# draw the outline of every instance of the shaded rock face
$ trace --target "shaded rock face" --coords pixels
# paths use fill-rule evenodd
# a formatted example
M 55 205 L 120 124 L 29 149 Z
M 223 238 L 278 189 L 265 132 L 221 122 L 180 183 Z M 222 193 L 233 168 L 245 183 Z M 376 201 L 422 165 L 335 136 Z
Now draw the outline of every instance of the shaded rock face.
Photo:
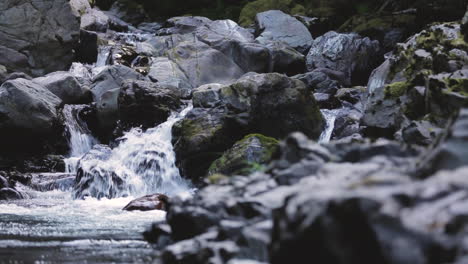
M 92 100 L 91 96 L 91 92 L 89 87 L 83 86 L 79 83 L 77 79 L 71 74 L 67 72 L 55 72 L 47 75 L 43 77 L 35 78 L 33 81 L 43 86 L 62 100 L 63 103 L 68 104 L 79 104 L 88 103 Z
M 283 42 L 302 53 L 306 53 L 310 47 L 313 40 L 311 35 L 307 28 L 297 19 L 278 10 L 271 10 L 269 11 L 263 12 L 256 15 L 256 29 L 259 36 L 255 39 L 260 43 L 265 44 L 269 41 L 278 41 Z
M 34 152 L 34 150 L 45 148 L 45 142 L 53 138 L 55 142 L 60 141 L 62 128 L 58 116 L 58 109 L 62 101 L 43 86 L 29 80 L 20 78 L 3 83 L 0 89 L 0 119 L 2 151 L 12 150 L 15 152 Z
M 153 194 L 151 195 L 147 195 L 136 199 L 132 201 L 123 208 L 122 210 L 131 211 L 139 210 L 140 211 L 161 210 L 166 210 L 167 204 L 169 199 L 166 195 L 162 194 Z
M 394 137 L 393 133 L 405 128 L 413 121 L 420 121 L 425 120 L 430 122 L 433 131 L 445 126 L 447 118 L 454 115 L 462 105 L 466 105 L 467 70 L 463 66 L 467 58 L 468 47 L 460 32 L 460 25 L 453 23 L 434 25 L 409 39 L 406 43 L 399 45 L 394 56 L 390 58 L 372 73 L 368 85 L 367 102 L 365 102 L 365 114 L 363 120 L 363 124 L 368 127 L 367 131 L 368 135 Z
M 69 67 L 74 57 L 73 50 L 78 43 L 80 26 L 79 17 L 74 14 L 70 5 L 69 1 L 64 0 L 42 1 L 27 1 L 5 0 L 0 3 L 0 22 L 0 53 L 5 55 L 0 58 L 0 64 L 5 65 L 10 72 L 16 71 L 23 72 L 36 76 L 40 76 L 53 71 L 64 70 Z
M 207 174 L 213 175 L 218 173 L 228 175 L 242 175 L 249 174 L 257 170 L 259 170 L 271 160 L 278 146 L 278 141 L 273 138 L 269 138 L 261 135 L 252 134 L 237 142 L 218 159 L 212 163 Z
M 92 79 L 91 93 L 93 94 L 93 98 L 97 105 L 97 113 L 100 127 L 105 131 L 113 130 L 118 119 L 118 99 L 120 94 L 121 88 L 126 80 L 145 80 L 146 78 L 131 68 L 121 65 L 115 65 L 111 66 L 108 66 Z
M 122 125 L 128 129 L 132 127 L 142 126 L 144 128 L 149 128 L 154 127 L 163 122 L 166 121 L 172 111 L 179 109 L 181 105 L 179 91 L 171 86 L 167 87 L 161 84 L 147 81 L 134 81 L 131 80 L 124 82 L 118 100 L 119 117 Z
M 248 74 L 231 85 L 221 85 L 217 84 L 201 86 L 193 92 L 194 109 L 182 120 L 175 125 L 173 129 L 175 149 L 178 161 L 183 174 L 190 177 L 199 177 L 204 175 L 211 162 L 218 156 L 217 152 L 221 152 L 232 146 L 235 141 L 250 133 L 259 133 L 269 136 L 279 138 L 286 136 L 291 131 L 302 131 L 313 137 L 317 138 L 321 132 L 323 120 L 311 93 L 302 82 L 287 77 L 279 74 Z
M 153 60 L 147 76 L 149 79 L 162 85 L 166 85 L 173 86 L 179 89 L 182 97 L 187 98 L 191 96 L 192 85 L 190 83 L 186 75 L 175 62 L 172 61 L 165 57 L 158 57 Z
M 331 31 L 313 41 L 312 46 L 306 58 L 307 68 L 310 71 L 319 68 L 325 68 L 343 73 L 344 74 L 346 83 L 351 83 L 355 85 L 364 84 L 368 79 L 370 73 L 380 62 L 381 55 L 378 41 L 373 41 L 368 38 L 363 38 L 358 35 L 353 33 L 349 34 L 342 34 Z

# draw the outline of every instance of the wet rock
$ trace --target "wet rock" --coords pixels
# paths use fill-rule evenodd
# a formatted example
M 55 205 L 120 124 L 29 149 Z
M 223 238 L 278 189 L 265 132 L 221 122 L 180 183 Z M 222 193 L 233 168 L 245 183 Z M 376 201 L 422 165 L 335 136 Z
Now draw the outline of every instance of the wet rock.
M 314 92 L 327 94 L 334 95 L 339 88 L 342 88 L 339 80 L 340 74 L 336 71 L 337 76 L 333 75 L 333 73 L 326 71 L 322 69 L 318 69 L 307 73 L 297 75 L 292 77 L 301 81 L 305 83 L 307 87 L 313 90 Z
M 5 55 L 0 58 L 0 64 L 4 65 L 11 72 L 16 71 L 23 72 L 36 76 L 41 76 L 47 73 L 60 70 L 66 70 L 72 62 L 74 57 L 73 50 L 78 43 L 79 33 L 79 17 L 73 14 L 73 11 L 69 1 L 62 0 L 46 1 L 24 1 L 20 2 L 13 0 L 1 1 L 0 7 L 1 12 L 0 20 L 4 22 L 0 26 L 0 53 Z
M 343 102 L 344 101 L 348 102 L 354 105 L 355 105 L 360 102 L 365 94 L 367 88 L 363 87 L 354 87 L 352 88 L 341 88 L 336 92 L 335 97 L 339 100 Z
M 323 119 L 310 92 L 303 83 L 279 74 L 248 74 L 231 85 L 210 85 L 199 87 L 193 94 L 194 109 L 182 120 L 175 125 L 173 129 L 175 148 L 179 165 L 184 175 L 192 175 L 203 176 L 211 162 L 219 156 L 218 152 L 223 152 L 234 144 L 234 142 L 251 133 L 260 133 L 271 137 L 280 138 L 293 131 L 301 131 L 317 139 L 321 131 Z
M 0 200 L 12 200 L 23 199 L 23 195 L 14 189 L 6 187 L 7 188 L 1 188 L 0 191 Z
M 62 103 L 60 99 L 44 87 L 38 84 L 28 80 L 20 78 L 3 83 L 0 89 L 0 121 L 2 144 L 6 149 L 11 146 L 18 150 L 24 147 L 30 148 L 35 145 L 44 143 L 44 139 L 48 137 L 59 133 L 57 108 Z M 36 143 L 31 142 L 31 135 L 34 135 Z
M 256 19 L 256 29 L 259 35 L 256 39 L 259 43 L 265 44 L 269 41 L 278 41 L 283 42 L 302 53 L 306 53 L 310 47 L 313 40 L 311 34 L 303 24 L 295 18 L 278 10 L 271 10 L 257 14 Z
M 285 44 L 281 42 L 268 42 L 265 46 L 267 47 L 270 53 L 271 58 L 270 65 L 270 71 L 274 72 L 283 73 L 289 75 L 289 76 L 305 72 L 305 56 L 299 52 Z
M 8 73 L 6 67 L 2 65 L 0 65 L 0 85 L 5 81 L 8 75 Z
M 98 51 L 98 34 L 95 32 L 84 30 L 80 30 L 80 40 L 79 45 L 76 50 L 76 56 L 77 60 L 83 63 L 91 64 L 96 62 L 97 61 Z
M 67 72 L 56 72 L 46 75 L 46 76 L 33 79 L 33 81 L 45 87 L 46 88 L 58 97 L 66 104 L 82 104 L 92 102 L 91 93 L 88 87 L 82 86 L 75 77 L 71 74 Z
M 254 43 L 254 36 L 247 30 L 239 26 L 233 20 L 216 20 L 198 28 L 197 27 L 196 35 L 199 40 L 220 51 L 235 62 L 244 72 L 267 72 L 269 66 L 270 56 L 267 49 L 263 46 L 257 43 Z
M 344 74 L 346 83 L 351 83 L 355 85 L 360 85 L 366 83 L 370 73 L 380 62 L 380 49 L 378 41 L 372 41 L 368 38 L 363 38 L 356 34 L 342 34 L 334 32 L 329 32 L 324 35 L 314 40 L 306 59 L 307 67 L 309 71 L 319 68 L 325 68 L 340 72 Z
M 178 64 L 181 69 L 185 72 L 192 86 L 197 87 L 204 84 L 211 83 L 228 83 L 242 76 L 244 71 L 228 57 L 219 51 L 214 49 L 203 43 L 199 42 L 181 42 L 174 48 L 168 52 L 168 57 L 173 61 Z
M 159 35 L 185 34 L 194 32 L 199 27 L 207 24 L 211 22 L 211 20 L 205 17 L 193 16 L 186 16 L 184 17 L 174 17 L 166 21 L 166 28 L 161 29 L 156 33 Z
M 465 37 L 465 41 L 468 41 L 467 38 L 468 40 L 468 12 L 468 8 L 467 6 L 467 11 L 462 19 L 461 28 L 462 33 Z
M 155 83 L 147 81 L 138 81 L 130 80 L 124 82 L 118 99 L 118 108 L 120 120 L 126 128 L 141 126 L 144 128 L 151 128 L 167 120 L 172 111 L 179 109 L 181 105 L 179 91 L 170 86 L 166 86 L 163 84 Z
M 133 200 L 122 209 L 122 210 L 131 211 L 139 210 L 140 211 L 161 210 L 165 211 L 167 206 L 168 200 L 169 199 L 166 195 L 160 194 L 153 194 L 151 195 L 147 195 Z
M 107 66 L 97 75 L 93 79 L 91 89 L 93 96 L 93 98 L 97 105 L 97 110 L 99 122 L 102 129 L 107 130 L 112 130 L 118 118 L 118 99 L 121 88 L 126 80 L 145 80 L 145 77 L 132 69 L 122 65 L 114 65 L 112 66 Z
M 153 59 L 147 77 L 154 82 L 157 82 L 161 85 L 166 86 L 168 85 L 173 86 L 179 89 L 182 97 L 187 99 L 191 94 L 192 86 L 184 73 L 177 64 L 165 57 L 158 57 Z
M 261 167 L 266 165 L 272 158 L 278 146 L 278 141 L 273 138 L 269 138 L 262 135 L 252 134 L 247 136 L 242 140 L 237 142 L 218 159 L 212 163 L 208 171 L 209 175 L 218 173 L 222 174 L 231 175 L 235 174 L 244 175 L 249 174 L 257 170 L 261 169 Z
M 91 9 L 81 17 L 81 23 L 80 28 L 84 30 L 91 31 L 100 32 L 104 32 L 108 29 L 109 23 L 109 17 L 103 12 L 97 9 Z
M 380 136 L 393 137 L 393 134 L 401 129 L 407 120 L 414 121 L 423 119 L 428 120 L 436 127 L 444 127 L 448 116 L 452 116 L 461 107 L 465 104 L 466 100 L 462 87 L 466 86 L 465 80 L 468 73 L 451 66 L 457 61 L 462 65 L 465 57 L 463 52 L 454 52 L 453 49 L 466 49 L 466 43 L 461 37 L 459 24 L 454 23 L 450 24 L 440 24 L 434 25 L 410 38 L 406 43 L 399 45 L 394 56 L 389 58 L 371 74 L 368 85 L 367 100 L 365 104 L 365 114 L 362 123 L 367 126 L 366 133 L 372 137 Z M 428 69 L 436 69 L 432 72 Z

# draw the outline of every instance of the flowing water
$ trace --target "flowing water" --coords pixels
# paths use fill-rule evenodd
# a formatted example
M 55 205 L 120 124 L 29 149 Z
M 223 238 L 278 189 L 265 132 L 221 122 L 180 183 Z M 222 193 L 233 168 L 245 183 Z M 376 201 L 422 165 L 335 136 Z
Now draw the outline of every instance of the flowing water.
M 331 109 L 333 110 L 326 109 L 322 109 L 321 111 L 326 123 L 325 127 L 322 133 L 319 138 L 319 143 L 327 143 L 331 140 L 333 132 L 335 126 L 335 122 L 337 117 L 340 112 L 341 109 Z
M 164 123 L 155 128 L 145 131 L 133 129 L 124 135 L 119 146 L 112 150 L 109 158 L 105 161 L 95 160 L 81 166 L 85 175 L 93 171 L 105 171 L 122 177 L 125 181 L 127 188 L 112 199 L 104 198 L 99 199 L 89 196 L 82 199 L 73 199 L 73 190 L 40 192 L 22 187 L 29 199 L 10 201 L 0 201 L 0 263 L 150 263 L 156 261 L 155 250 L 142 238 L 142 232 L 149 228 L 152 223 L 165 220 L 165 212 L 159 210 L 144 212 L 137 211 L 133 212 L 122 211 L 123 207 L 138 196 L 156 192 L 160 192 L 172 195 L 186 196 L 191 194 L 190 185 L 181 178 L 175 164 L 175 156 L 171 142 L 171 131 L 173 124 L 182 118 L 191 108 L 191 105 L 180 113 L 175 113 Z M 84 106 L 66 106 L 63 111 L 66 127 L 69 135 L 70 157 L 65 160 L 69 166 L 68 172 L 73 174 L 77 167 L 77 161 L 93 147 L 97 142 L 77 114 Z M 105 193 L 106 186 L 96 184 L 89 187 Z

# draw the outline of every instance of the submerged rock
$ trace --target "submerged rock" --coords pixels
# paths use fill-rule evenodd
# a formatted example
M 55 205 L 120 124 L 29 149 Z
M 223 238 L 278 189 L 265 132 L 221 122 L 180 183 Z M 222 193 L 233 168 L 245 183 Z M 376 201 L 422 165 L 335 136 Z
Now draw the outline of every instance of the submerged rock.
M 122 210 L 131 211 L 139 210 L 140 211 L 161 210 L 166 210 L 167 204 L 169 199 L 166 195 L 162 194 L 154 194 L 150 195 L 147 195 L 133 200 L 122 209 Z

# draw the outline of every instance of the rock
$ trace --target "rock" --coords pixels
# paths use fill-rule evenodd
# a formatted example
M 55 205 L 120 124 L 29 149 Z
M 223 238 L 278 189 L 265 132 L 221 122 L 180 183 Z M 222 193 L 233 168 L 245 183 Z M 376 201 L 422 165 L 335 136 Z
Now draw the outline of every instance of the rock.
M 17 71 L 26 73 L 35 76 L 41 76 L 50 72 L 62 70 L 66 70 L 72 62 L 74 57 L 73 50 L 78 44 L 80 26 L 78 17 L 74 15 L 70 2 L 65 0 L 43 1 L 27 1 L 5 0 L 0 5 L 2 12 L 0 15 L 0 21 L 3 21 L 0 28 L 0 53 L 5 55 L 0 58 L 0 64 L 4 65 L 10 72 Z
M 62 102 L 60 99 L 44 87 L 38 84 L 28 80 L 20 78 L 3 83 L 0 89 L 0 123 L 2 144 L 7 150 L 10 145 L 15 149 L 32 148 L 36 145 L 42 145 L 45 138 L 54 137 L 59 135 L 58 123 L 59 125 L 57 109 Z M 32 140 L 37 143 L 28 146 Z
M 363 38 L 356 34 L 342 34 L 334 32 L 329 32 L 324 35 L 314 40 L 306 59 L 307 65 L 307 69 L 311 71 L 318 68 L 325 68 L 344 73 L 346 83 L 351 83 L 355 85 L 360 85 L 367 81 L 370 73 L 380 62 L 380 49 L 378 41 L 372 41 L 368 38 Z
M 33 79 L 33 81 L 41 85 L 46 88 L 51 92 L 61 99 L 65 104 L 82 104 L 92 102 L 91 93 L 88 87 L 82 86 L 75 77 L 71 74 L 67 72 L 55 72 L 47 75 L 46 76 Z
M 162 84 L 145 81 L 128 80 L 124 82 L 118 99 L 118 107 L 120 120 L 128 130 L 133 127 L 143 126 L 143 128 L 150 128 L 166 121 L 172 111 L 179 109 L 181 105 L 179 91 L 169 86 L 169 87 Z
M 468 36 L 467 38 L 468 34 L 468 5 L 467 7 L 467 11 L 462 19 L 461 27 L 461 31 L 462 33 L 465 37 L 465 41 L 468 41 Z
M 159 35 L 163 35 L 182 34 L 186 34 L 194 32 L 199 27 L 207 24 L 211 22 L 211 20 L 205 17 L 193 16 L 184 16 L 180 17 L 174 17 L 166 21 L 167 26 L 156 33 Z
M 450 65 L 464 65 L 465 52 L 454 51 L 459 49 L 468 51 L 466 42 L 461 37 L 459 24 L 451 24 L 436 24 L 410 38 L 406 43 L 400 44 L 394 55 L 390 57 L 378 68 L 372 74 L 369 80 L 363 125 L 367 126 L 366 134 L 375 137 L 380 136 L 393 137 L 394 133 L 402 129 L 407 121 L 428 120 L 436 127 L 444 127 L 448 116 L 454 115 L 467 102 L 463 87 L 466 87 L 467 71 Z M 437 69 L 435 73 L 429 69 Z
M 362 99 L 366 92 L 366 87 L 355 87 L 351 88 L 339 88 L 334 97 L 343 102 L 348 102 L 354 105 L 358 104 Z
M 166 195 L 162 194 L 154 194 L 150 195 L 147 195 L 133 200 L 122 209 L 122 210 L 131 211 L 137 210 L 142 211 L 159 210 L 163 210 L 165 211 L 167 206 L 168 200 L 169 199 Z
M 304 13 L 304 8 L 301 4 L 297 4 L 295 1 L 287 0 L 271 1 L 273 0 L 255 0 L 257 1 L 248 2 L 242 9 L 239 18 L 239 22 L 241 25 L 246 27 L 254 24 L 256 16 L 258 13 L 270 10 L 281 10 L 285 12 L 294 14 L 299 13 Z
M 80 28 L 84 30 L 90 31 L 101 32 L 106 32 L 109 26 L 109 17 L 103 12 L 97 9 L 91 9 L 85 14 L 81 17 L 81 23 Z
M 274 72 L 283 73 L 289 75 L 289 76 L 305 72 L 305 56 L 299 52 L 285 44 L 281 42 L 271 42 L 266 44 L 266 46 L 269 50 L 271 59 L 270 64 L 270 71 Z
M 260 169 L 271 160 L 278 146 L 278 141 L 273 138 L 270 138 L 257 134 L 246 135 L 242 140 L 237 142 L 218 159 L 212 163 L 208 171 L 209 176 L 217 173 L 229 175 L 246 175 Z
M 242 76 L 244 72 L 228 57 L 219 51 L 211 48 L 207 45 L 200 42 L 181 42 L 176 47 L 169 51 L 168 57 L 178 65 L 186 74 L 192 86 L 197 87 L 204 84 L 213 83 L 228 83 Z
M 200 87 L 194 91 L 193 96 L 194 109 L 182 120 L 175 125 L 173 130 L 175 149 L 179 166 L 184 175 L 197 178 L 203 176 L 213 160 L 219 157 L 218 153 L 226 150 L 238 140 L 251 133 L 260 133 L 270 137 L 281 138 L 293 131 L 301 131 L 314 138 L 318 137 L 321 132 L 323 120 L 311 93 L 302 82 L 287 77 L 279 74 L 248 74 L 231 85 L 208 85 Z
M 196 35 L 199 40 L 220 51 L 235 62 L 244 72 L 268 72 L 269 66 L 270 56 L 267 48 L 257 43 L 254 43 L 254 36 L 247 30 L 239 26 L 231 20 L 216 20 L 198 28 L 197 27 Z
M 301 81 L 305 83 L 307 87 L 313 90 L 314 92 L 327 94 L 334 95 L 341 86 L 340 82 L 336 80 L 332 74 L 328 74 L 327 71 L 323 71 L 322 69 L 318 69 L 311 72 L 306 73 L 297 75 L 292 77 Z
M 126 80 L 145 80 L 145 77 L 132 69 L 122 65 L 114 65 L 112 66 L 107 66 L 97 75 L 92 79 L 93 83 L 91 87 L 91 91 L 93 95 L 93 99 L 97 104 L 97 110 L 99 122 L 102 129 L 106 130 L 113 129 L 118 118 L 118 99 L 121 88 Z
M 1 188 L 0 191 L 0 200 L 13 200 L 22 199 L 24 198 L 22 194 L 15 190 L 11 188 Z
M 257 14 L 256 19 L 257 31 L 260 35 L 255 39 L 260 43 L 265 44 L 269 41 L 278 41 L 283 42 L 302 53 L 306 53 L 310 47 L 313 40 L 311 34 L 303 24 L 295 18 L 286 14 L 279 10 L 271 10 Z
M 446 129 L 443 134 L 440 135 L 438 141 L 440 141 L 440 145 L 434 144 L 432 147 L 426 154 L 422 156 L 421 160 L 415 167 L 415 172 L 422 177 L 426 177 L 432 173 L 441 170 L 454 169 L 468 165 L 468 160 L 466 155 L 465 142 L 467 137 L 468 119 L 468 109 L 462 108 L 458 117 L 451 128 Z
M 187 98 L 191 96 L 192 85 L 190 83 L 187 77 L 177 64 L 165 57 L 158 57 L 153 59 L 147 77 L 154 82 L 157 82 L 161 85 L 169 85 L 179 89 L 182 97 Z
M 0 65 L 0 85 L 5 81 L 8 75 L 8 73 L 6 67 L 2 65 Z
M 72 11 L 75 16 L 79 17 L 89 11 L 91 8 L 90 2 L 87 0 L 70 0 L 70 4 Z

